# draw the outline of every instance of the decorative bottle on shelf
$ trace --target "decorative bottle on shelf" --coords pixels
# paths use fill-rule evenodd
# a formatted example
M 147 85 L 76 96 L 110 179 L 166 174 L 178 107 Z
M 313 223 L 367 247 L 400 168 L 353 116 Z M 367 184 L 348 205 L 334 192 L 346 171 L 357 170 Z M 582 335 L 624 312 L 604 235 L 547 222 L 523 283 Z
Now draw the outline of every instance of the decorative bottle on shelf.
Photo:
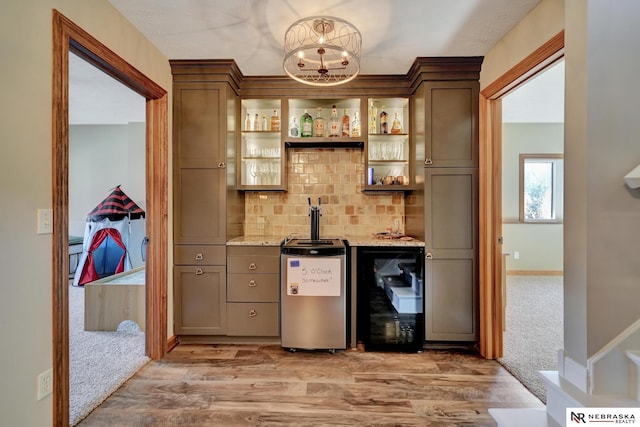
M 317 112 L 316 116 L 314 120 L 314 137 L 324 137 L 325 135 L 325 120 L 322 116 L 322 109 L 321 107 L 317 107 Z
M 312 137 L 313 135 L 314 126 L 313 119 L 306 109 L 300 120 L 301 131 L 300 136 L 303 137 Z
M 300 136 L 299 127 L 295 117 L 293 117 L 289 125 L 289 136 L 294 137 L 298 137 Z
M 340 135 L 340 126 L 337 114 L 337 110 L 335 105 L 332 106 L 331 114 L 329 122 L 329 137 L 339 137 Z
M 368 115 L 369 113 L 369 124 L 368 133 L 370 134 L 374 134 L 378 133 L 377 126 L 377 109 L 375 106 L 373 100 L 372 102 L 371 100 Z
M 251 129 L 251 123 L 252 125 L 250 114 L 248 113 L 247 112 L 244 124 L 244 130 L 246 131 L 250 131 Z
M 342 129 L 341 136 L 344 137 L 349 137 L 350 135 L 350 119 L 348 111 L 345 107 L 344 112 L 344 113 L 342 117 Z
M 253 123 L 253 129 L 251 130 L 258 131 L 260 130 L 259 114 L 257 113 L 256 112 Z
M 388 132 L 387 114 L 385 110 L 385 106 L 382 106 L 382 110 L 380 114 L 380 133 L 383 134 L 387 134 Z
M 269 128 L 267 122 L 267 118 L 266 114 L 263 114 L 262 117 L 262 121 L 261 130 L 265 131 L 269 130 Z
M 361 127 L 358 110 L 354 114 L 354 120 L 352 121 L 351 132 L 351 136 L 354 137 L 359 137 L 360 135 L 360 125 Z
M 402 127 L 400 122 L 398 113 L 396 112 L 395 114 L 390 133 L 393 134 L 401 134 L 402 132 Z
M 277 109 L 273 109 L 273 114 L 270 118 L 270 130 L 274 132 L 279 132 L 280 130 L 280 119 L 278 115 Z

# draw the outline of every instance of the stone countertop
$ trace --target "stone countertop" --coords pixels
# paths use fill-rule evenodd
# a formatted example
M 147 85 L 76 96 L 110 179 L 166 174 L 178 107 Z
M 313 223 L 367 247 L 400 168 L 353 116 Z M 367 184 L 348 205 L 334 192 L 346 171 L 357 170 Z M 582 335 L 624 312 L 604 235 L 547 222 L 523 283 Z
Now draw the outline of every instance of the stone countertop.
M 424 247 L 425 243 L 420 240 L 383 239 L 372 236 L 347 236 L 342 239 L 349 241 L 348 242 L 350 246 L 398 247 Z M 285 237 L 283 236 L 242 236 L 233 239 L 227 242 L 227 246 L 280 246 Z M 298 238 L 308 238 L 304 236 L 295 236 Z

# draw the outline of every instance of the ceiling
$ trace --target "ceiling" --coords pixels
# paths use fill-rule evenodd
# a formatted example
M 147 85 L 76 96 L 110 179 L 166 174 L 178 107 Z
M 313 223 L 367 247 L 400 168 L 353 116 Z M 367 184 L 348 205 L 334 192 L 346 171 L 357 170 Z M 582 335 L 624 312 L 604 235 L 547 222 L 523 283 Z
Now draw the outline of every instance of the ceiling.
M 507 33 L 538 4 L 540 0 L 326 0 L 320 2 L 306 2 L 287 0 L 109 0 L 112 5 L 159 49 L 168 59 L 234 59 L 245 76 L 264 75 L 284 75 L 282 67 L 284 34 L 288 27 L 298 19 L 318 15 L 335 16 L 352 22 L 362 34 L 361 74 L 406 74 L 417 56 L 483 56 Z M 115 106 L 117 112 L 108 113 L 109 120 L 125 120 L 130 98 L 125 95 L 122 101 L 116 100 L 110 79 L 96 78 L 84 78 L 82 64 L 78 67 L 70 67 L 70 86 L 74 87 L 81 100 L 95 91 L 108 98 L 101 98 L 99 113 L 109 106 Z M 70 123 L 86 123 L 103 120 L 91 113 L 91 102 L 85 102 L 83 107 L 70 112 Z M 83 113 L 84 118 L 75 118 L 78 113 Z M 117 119 L 113 115 L 125 117 Z

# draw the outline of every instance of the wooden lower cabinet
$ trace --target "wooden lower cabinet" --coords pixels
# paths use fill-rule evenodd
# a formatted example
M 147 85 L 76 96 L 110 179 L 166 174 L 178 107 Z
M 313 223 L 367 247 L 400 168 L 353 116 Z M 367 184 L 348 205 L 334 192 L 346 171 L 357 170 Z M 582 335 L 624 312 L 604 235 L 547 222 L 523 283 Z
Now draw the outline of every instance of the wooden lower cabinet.
M 279 247 L 263 246 L 228 246 L 227 254 L 227 335 L 232 336 L 261 337 L 279 337 L 279 289 L 280 285 L 279 262 Z
M 174 266 L 174 332 L 179 335 L 224 335 L 227 331 L 226 275 L 226 266 L 210 266 Z

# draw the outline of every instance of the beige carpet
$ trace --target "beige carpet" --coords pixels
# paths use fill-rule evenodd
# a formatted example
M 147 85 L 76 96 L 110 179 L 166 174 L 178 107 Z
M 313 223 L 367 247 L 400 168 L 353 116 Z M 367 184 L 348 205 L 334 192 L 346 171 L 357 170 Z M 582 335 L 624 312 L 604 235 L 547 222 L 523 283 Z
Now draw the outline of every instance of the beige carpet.
M 557 370 L 557 351 L 563 347 L 563 276 L 508 276 L 507 282 L 506 330 L 503 336 L 504 350 L 503 357 L 497 360 L 535 395 L 543 402 L 546 402 L 546 390 L 543 382 L 537 372 L 543 370 Z

